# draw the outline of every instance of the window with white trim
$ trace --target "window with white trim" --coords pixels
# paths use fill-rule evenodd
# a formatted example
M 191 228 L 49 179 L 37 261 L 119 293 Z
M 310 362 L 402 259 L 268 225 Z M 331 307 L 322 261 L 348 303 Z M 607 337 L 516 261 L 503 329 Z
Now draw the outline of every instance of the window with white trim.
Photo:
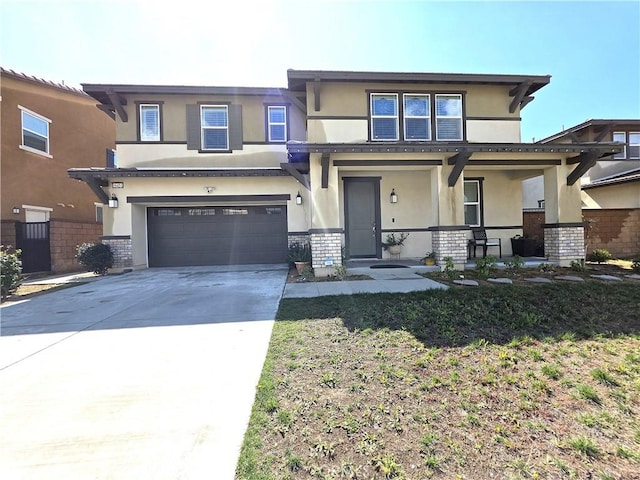
M 431 140 L 430 99 L 430 95 L 426 94 L 403 94 L 403 101 L 404 139 L 407 141 L 426 141 Z
M 270 142 L 287 142 L 287 110 L 286 106 L 277 106 L 271 105 L 267 106 L 268 140 Z
M 146 142 L 147 141 L 160 141 L 160 106 L 157 104 L 140 104 L 139 107 L 140 129 L 140 141 Z
M 22 137 L 21 148 L 37 153 L 41 153 L 49 155 L 50 144 L 49 139 L 49 130 L 50 120 L 29 110 L 19 106 L 18 108 L 21 110 Z
M 640 132 L 629 132 L 628 153 L 628 159 L 640 159 Z
M 398 113 L 398 94 L 371 94 L 370 99 L 371 121 L 371 139 L 381 141 L 389 140 L 394 141 L 399 140 L 398 129 L 399 118 Z
M 479 226 L 482 224 L 481 205 L 482 200 L 481 195 L 480 180 L 464 180 L 464 210 L 465 224 L 472 226 Z
M 201 142 L 202 150 L 229 150 L 229 138 L 228 105 L 201 105 Z
M 436 140 L 451 140 L 456 141 L 463 140 L 462 115 L 462 95 L 456 94 L 435 94 L 436 110 Z
M 626 132 L 613 132 L 613 141 L 616 142 L 620 142 L 624 144 L 625 144 L 623 148 L 622 152 L 618 153 L 613 156 L 614 159 L 625 159 L 626 157 Z
M 103 223 L 103 205 L 98 203 L 94 203 L 95 209 L 95 214 L 96 222 L 99 223 Z

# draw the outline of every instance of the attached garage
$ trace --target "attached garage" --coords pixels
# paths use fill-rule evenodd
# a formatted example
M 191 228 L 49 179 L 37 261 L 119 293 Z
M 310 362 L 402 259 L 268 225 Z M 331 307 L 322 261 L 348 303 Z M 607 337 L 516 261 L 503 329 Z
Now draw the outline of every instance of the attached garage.
M 287 210 L 286 205 L 253 206 L 161 207 L 148 207 L 147 215 L 149 267 L 158 267 L 243 264 L 264 264 L 287 263 Z

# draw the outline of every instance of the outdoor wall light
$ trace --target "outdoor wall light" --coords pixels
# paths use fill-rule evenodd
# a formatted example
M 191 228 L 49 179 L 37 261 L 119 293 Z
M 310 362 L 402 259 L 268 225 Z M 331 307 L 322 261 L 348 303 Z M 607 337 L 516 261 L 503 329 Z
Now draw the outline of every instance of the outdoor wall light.
M 115 194 L 112 194 L 111 198 L 109 199 L 108 206 L 111 208 L 118 208 L 118 199 Z
M 395 191 L 395 189 L 392 189 L 392 191 L 390 195 L 390 203 L 394 204 L 398 202 L 398 197 Z
M 296 205 L 302 205 L 303 201 L 302 197 L 299 191 L 298 192 L 296 196 L 296 200 L 295 198 Z
M 13 207 L 12 209 L 12 213 L 14 214 L 18 214 L 20 213 L 20 209 L 17 207 Z
M 215 189 L 215 187 L 211 186 L 205 186 L 204 188 L 205 192 L 210 193 L 214 191 Z

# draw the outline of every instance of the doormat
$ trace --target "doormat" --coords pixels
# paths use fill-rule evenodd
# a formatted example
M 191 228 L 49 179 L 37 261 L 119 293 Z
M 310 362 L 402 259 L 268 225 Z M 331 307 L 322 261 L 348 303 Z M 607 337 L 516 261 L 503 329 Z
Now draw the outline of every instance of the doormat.
M 376 265 L 373 265 L 368 268 L 374 269 L 393 268 L 409 268 L 409 267 L 404 265 L 388 264 L 380 264 Z

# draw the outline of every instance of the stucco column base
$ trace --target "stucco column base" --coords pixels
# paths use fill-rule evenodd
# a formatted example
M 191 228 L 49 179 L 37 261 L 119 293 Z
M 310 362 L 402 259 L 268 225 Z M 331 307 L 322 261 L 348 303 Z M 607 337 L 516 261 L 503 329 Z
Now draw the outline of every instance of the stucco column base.
M 342 233 L 340 229 L 322 231 L 310 231 L 310 240 L 312 252 L 312 266 L 315 276 L 320 277 L 325 277 L 331 275 L 334 271 L 335 267 L 342 265 Z
M 436 263 L 443 271 L 446 263 L 445 258 L 450 257 L 453 259 L 454 267 L 458 270 L 464 270 L 465 264 L 467 259 L 468 229 L 466 226 L 451 226 L 447 227 L 434 227 L 432 230 L 432 246 L 436 259 Z
M 549 261 L 556 263 L 562 267 L 569 267 L 572 261 L 583 260 L 585 256 L 584 225 L 581 223 L 560 223 L 556 224 L 544 224 L 544 238 L 545 254 Z

